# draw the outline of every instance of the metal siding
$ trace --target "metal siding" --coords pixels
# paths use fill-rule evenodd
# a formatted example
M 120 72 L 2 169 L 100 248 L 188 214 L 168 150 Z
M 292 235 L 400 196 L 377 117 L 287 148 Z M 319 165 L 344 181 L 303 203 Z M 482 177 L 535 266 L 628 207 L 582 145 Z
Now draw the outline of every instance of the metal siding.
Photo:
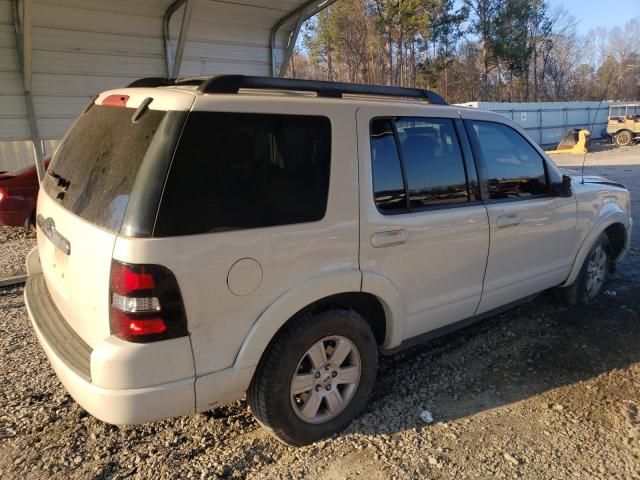
M 0 171 L 5 171 L 14 172 L 20 170 L 29 164 L 33 165 L 35 161 L 35 155 L 32 142 L 30 141 L 2 141 L 0 144 Z
M 622 102 L 609 102 L 587 101 L 577 101 L 575 102 L 538 102 L 512 103 L 490 102 L 469 102 L 460 105 L 469 107 L 490 110 L 512 119 L 526 130 L 529 135 L 538 143 L 544 145 L 558 144 L 568 129 L 578 128 L 591 130 L 593 124 L 592 139 L 601 138 L 605 132 L 609 106 L 618 104 Z M 596 116 L 596 110 L 599 105 L 599 109 Z
M 64 134 L 88 100 L 98 92 L 123 86 L 141 77 L 166 75 L 162 29 L 162 17 L 173 0 L 34 0 L 33 9 L 32 51 L 33 95 L 40 136 L 50 151 Z M 180 75 L 195 75 L 231 73 L 270 75 L 270 30 L 277 20 L 304 3 L 300 0 L 286 0 L 265 2 L 258 0 L 238 0 L 233 2 L 213 0 L 195 0 Z M 31 139 L 17 57 L 10 0 L 0 0 L 0 169 L 6 169 L 6 164 L 23 166 L 33 161 L 33 149 L 29 142 L 15 141 Z M 170 25 L 174 41 L 181 21 L 182 9 L 173 17 Z M 285 36 L 282 32 L 277 40 L 280 46 Z M 276 58 L 282 58 L 282 50 L 276 50 Z M 17 159 L 7 160 L 13 154 Z
M 8 0 L 0 0 L 0 145 L 2 140 L 21 140 L 30 137 L 30 131 L 23 92 L 23 85 L 15 42 L 15 32 L 12 22 L 12 14 L 11 5 Z M 6 166 L 2 163 L 2 159 L 6 158 L 9 152 L 15 151 L 15 145 L 7 150 L 3 150 L 0 156 L 0 170 L 7 170 Z

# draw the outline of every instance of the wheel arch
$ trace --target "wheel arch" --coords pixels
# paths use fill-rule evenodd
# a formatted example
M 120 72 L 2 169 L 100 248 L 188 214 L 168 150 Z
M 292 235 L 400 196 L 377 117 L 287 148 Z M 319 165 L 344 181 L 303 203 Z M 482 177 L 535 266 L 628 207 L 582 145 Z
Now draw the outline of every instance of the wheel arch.
M 627 227 L 629 219 L 620 208 L 609 208 L 597 221 L 580 246 L 574 260 L 572 268 L 568 277 L 561 286 L 569 286 L 575 281 L 589 252 L 596 241 L 602 233 L 606 233 L 616 254 L 612 254 L 612 260 L 617 261 L 621 260 L 625 253 L 629 244 L 629 234 Z
M 387 348 L 392 323 L 393 308 L 384 298 L 372 291 L 363 291 L 363 274 L 357 269 L 323 274 L 310 279 L 288 291 L 271 304 L 259 317 L 251 328 L 240 349 L 233 367 L 239 369 L 254 367 L 258 364 L 263 354 L 272 340 L 285 325 L 294 318 L 309 311 L 319 312 L 332 308 L 352 309 L 364 317 L 371 327 L 377 342 Z
M 609 238 L 611 259 L 614 261 L 619 261 L 624 254 L 629 243 L 628 232 L 624 225 L 619 222 L 611 224 L 604 230 L 608 237 Z

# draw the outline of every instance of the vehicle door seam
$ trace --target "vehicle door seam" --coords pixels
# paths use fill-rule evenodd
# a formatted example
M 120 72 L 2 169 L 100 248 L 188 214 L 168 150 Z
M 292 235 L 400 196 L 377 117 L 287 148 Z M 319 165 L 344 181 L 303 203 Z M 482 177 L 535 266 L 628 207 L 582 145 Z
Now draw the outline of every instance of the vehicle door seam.
M 362 244 L 362 214 L 361 201 L 362 201 L 360 177 L 360 162 L 361 160 L 360 151 L 358 114 L 361 107 L 357 107 L 354 114 L 355 118 L 356 140 L 356 181 L 357 203 L 357 267 L 360 274 L 360 292 L 363 292 L 363 281 L 364 277 L 361 264 Z

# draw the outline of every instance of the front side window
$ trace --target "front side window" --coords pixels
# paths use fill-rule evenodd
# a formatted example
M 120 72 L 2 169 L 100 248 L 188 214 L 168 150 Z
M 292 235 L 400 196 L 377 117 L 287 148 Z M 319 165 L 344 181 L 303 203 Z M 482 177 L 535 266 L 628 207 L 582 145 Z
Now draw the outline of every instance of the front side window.
M 327 117 L 311 116 L 207 112 L 191 112 L 175 154 L 163 196 L 154 233 L 157 237 L 225 231 L 318 221 L 323 218 L 326 210 L 329 184 L 331 141 L 331 126 Z
M 494 199 L 519 198 L 548 194 L 548 185 L 543 158 L 539 154 L 521 135 L 511 128 L 502 124 L 484 121 L 471 121 L 472 129 L 471 136 L 481 156 L 487 171 L 489 198 Z

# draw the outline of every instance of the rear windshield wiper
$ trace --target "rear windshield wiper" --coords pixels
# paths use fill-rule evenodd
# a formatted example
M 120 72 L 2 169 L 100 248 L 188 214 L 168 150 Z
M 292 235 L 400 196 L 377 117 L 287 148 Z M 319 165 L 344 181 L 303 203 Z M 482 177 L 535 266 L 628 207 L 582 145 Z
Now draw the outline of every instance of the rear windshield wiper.
M 50 169 L 46 173 L 57 180 L 57 185 L 61 190 L 65 191 L 69 188 L 70 184 L 70 180 L 66 179 L 57 173 Z

